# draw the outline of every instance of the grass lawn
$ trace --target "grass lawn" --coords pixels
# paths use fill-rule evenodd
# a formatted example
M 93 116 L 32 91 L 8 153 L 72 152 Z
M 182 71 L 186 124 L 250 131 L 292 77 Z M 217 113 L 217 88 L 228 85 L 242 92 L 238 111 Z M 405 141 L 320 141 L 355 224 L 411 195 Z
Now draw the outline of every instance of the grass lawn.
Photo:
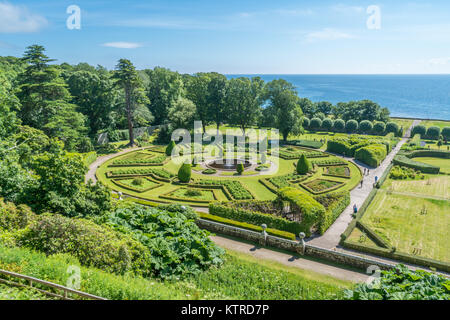
M 214 195 L 212 190 L 191 189 L 183 188 L 179 188 L 169 194 L 168 195 L 172 197 L 189 199 L 204 200 L 208 200 L 212 201 L 215 200 Z
M 141 189 L 145 189 L 150 188 L 157 185 L 157 183 L 155 182 L 144 178 L 140 179 L 141 183 L 142 184 L 136 185 L 135 183 L 135 179 L 131 178 L 133 179 L 129 179 L 119 180 L 120 183 L 124 184 L 133 188 Z
M 441 128 L 441 129 L 445 127 L 450 127 L 450 121 L 423 121 L 419 124 L 427 127 L 427 128 L 432 126 L 436 126 Z
M 392 122 L 396 123 L 399 127 L 403 127 L 404 128 L 404 132 L 412 126 L 414 120 L 410 119 L 391 119 Z
M 428 157 L 425 157 L 421 158 L 414 158 L 415 161 L 421 162 L 429 164 L 440 167 L 441 169 L 441 173 L 450 173 L 450 159 L 432 158 Z
M 428 176 L 426 181 L 396 181 L 388 179 L 370 205 L 362 219 L 365 223 L 392 245 L 396 247 L 398 251 L 443 261 L 450 262 L 450 243 L 448 239 L 448 232 L 450 228 L 450 201 L 434 199 L 430 197 L 448 197 L 448 181 L 450 177 L 439 175 Z M 431 180 L 431 184 L 426 183 Z
M 450 200 L 450 176 L 444 175 L 425 175 L 425 180 L 397 180 L 389 179 L 383 184 L 382 190 L 389 191 L 396 193 L 402 193 L 414 195 L 418 197 L 431 197 L 446 198 Z

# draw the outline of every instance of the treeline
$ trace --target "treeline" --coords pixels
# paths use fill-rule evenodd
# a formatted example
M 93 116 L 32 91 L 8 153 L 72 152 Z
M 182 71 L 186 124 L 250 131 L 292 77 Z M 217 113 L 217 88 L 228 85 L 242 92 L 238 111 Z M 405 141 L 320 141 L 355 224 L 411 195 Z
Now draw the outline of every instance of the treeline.
M 444 141 L 445 145 L 450 139 L 450 127 L 445 127 L 441 129 L 440 127 L 436 126 L 431 126 L 427 128 L 426 126 L 422 125 L 418 125 L 413 128 L 412 132 L 412 136 L 419 135 L 424 139 L 437 140 Z
M 213 73 L 181 74 L 161 67 L 137 71 L 130 60 L 120 59 L 114 71 L 100 66 L 94 67 L 85 63 L 74 65 L 63 63 L 59 65 L 46 55 L 44 46 L 34 45 L 27 48 L 22 58 L 0 57 L 2 91 L 9 109 L 21 124 L 43 131 L 47 136 L 61 140 L 68 151 L 91 152 L 99 133 L 108 132 L 112 137 L 114 132 L 125 129 L 129 131 L 130 144 L 134 144 L 133 128 L 153 125 L 168 124 L 167 129 L 160 132 L 159 141 L 168 143 L 172 130 L 179 128 L 191 129 L 195 120 L 202 121 L 205 130 L 207 125 L 215 124 L 218 130 L 221 124 L 237 126 L 244 132 L 253 126 L 278 128 L 285 140 L 290 134 L 297 135 L 303 131 L 302 117 L 322 119 L 328 118 L 345 120 L 388 122 L 389 111 L 370 101 L 340 103 L 335 106 L 327 102 L 314 103 L 307 99 L 300 99 L 295 87 L 290 82 L 280 79 L 266 83 L 260 77 L 227 79 L 223 74 Z

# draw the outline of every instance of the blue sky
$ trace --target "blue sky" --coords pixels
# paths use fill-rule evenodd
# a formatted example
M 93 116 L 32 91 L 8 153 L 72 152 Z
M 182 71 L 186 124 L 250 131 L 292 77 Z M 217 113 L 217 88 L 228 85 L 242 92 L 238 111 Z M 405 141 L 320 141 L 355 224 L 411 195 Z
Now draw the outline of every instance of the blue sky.
M 75 63 L 82 62 L 113 68 L 118 59 L 124 57 L 131 59 L 139 69 L 160 66 L 187 73 L 203 71 L 214 71 L 231 74 L 365 74 L 450 73 L 450 4 L 448 0 L 420 1 L 366 1 L 240 0 L 214 1 L 148 0 L 108 1 L 90 0 L 8 1 L 0 0 L 0 55 L 10 55 L 21 56 L 26 46 L 35 43 L 45 45 L 49 56 L 61 62 Z M 81 9 L 81 30 L 69 30 L 66 26 L 67 15 L 66 10 L 69 5 L 78 5 Z M 366 23 L 370 15 L 366 11 L 370 5 L 377 5 L 381 11 L 381 29 L 369 29 Z

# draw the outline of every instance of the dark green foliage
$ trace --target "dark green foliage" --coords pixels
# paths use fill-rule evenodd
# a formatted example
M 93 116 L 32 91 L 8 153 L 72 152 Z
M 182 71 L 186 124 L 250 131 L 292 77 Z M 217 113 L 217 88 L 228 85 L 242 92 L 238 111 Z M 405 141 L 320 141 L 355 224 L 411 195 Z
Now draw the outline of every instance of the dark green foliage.
M 322 129 L 323 129 L 328 132 L 329 131 L 331 131 L 333 127 L 333 120 L 329 118 L 325 118 L 322 123 Z
M 303 154 L 297 164 L 297 173 L 300 175 L 304 175 L 312 171 L 312 167 L 311 164 L 304 154 Z
M 378 167 L 381 163 L 386 157 L 387 155 L 387 151 L 385 146 L 383 145 L 378 145 L 374 144 L 376 145 L 371 145 L 358 149 L 355 154 L 355 158 L 370 166 L 374 167 Z
M 384 135 L 386 128 L 386 124 L 383 122 L 375 122 L 373 129 L 374 134 L 377 135 Z
M 333 127 L 334 131 L 339 132 L 343 132 L 345 128 L 345 121 L 341 119 L 338 119 L 334 121 L 334 123 Z
M 450 283 L 448 279 L 443 276 L 423 271 L 423 270 L 412 271 L 402 265 L 398 265 L 395 269 L 388 271 L 382 271 L 381 278 L 377 279 L 371 284 L 358 284 L 354 290 L 345 290 L 345 298 L 349 300 L 450 300 Z
M 237 173 L 240 175 L 242 175 L 242 174 L 244 171 L 244 167 L 242 163 L 239 163 L 236 168 Z
M 181 181 L 179 182 L 188 183 L 190 182 L 192 172 L 190 163 L 184 163 L 180 168 L 178 172 L 178 179 Z
M 325 207 L 325 211 L 319 211 L 325 215 L 319 218 L 320 220 L 319 230 L 320 234 L 324 234 L 328 229 L 336 220 L 342 213 L 347 207 L 350 203 L 350 193 L 347 191 L 343 192 L 339 192 L 326 194 L 327 195 L 316 196 L 314 199 Z
M 400 129 L 397 123 L 393 122 L 388 122 L 386 125 L 386 133 L 394 133 L 396 136 Z
M 195 274 L 222 263 L 223 249 L 219 248 L 208 238 L 209 233 L 198 228 L 194 221 L 197 217 L 192 209 L 176 205 L 170 205 L 157 208 L 151 208 L 138 205 L 125 203 L 108 216 L 106 224 L 121 232 L 132 235 L 133 238 L 140 242 L 152 252 L 151 262 L 148 267 L 154 275 L 165 278 Z
M 426 136 L 428 139 L 437 140 L 439 139 L 441 133 L 441 129 L 440 128 L 436 126 L 432 126 L 427 129 Z
M 358 129 L 358 122 L 355 120 L 348 120 L 345 128 L 348 133 L 355 133 Z
M 217 172 L 217 170 L 213 169 L 207 169 L 203 171 L 202 170 L 202 174 L 213 175 L 211 174 L 216 174 Z
M 303 117 L 302 122 L 302 126 L 305 128 L 309 128 L 310 124 L 310 119 L 306 117 Z
M 197 185 L 204 186 L 224 186 L 229 193 L 230 193 L 232 198 L 236 200 L 245 200 L 252 199 L 254 198 L 250 192 L 245 188 L 242 185 L 239 181 L 231 180 L 208 180 L 202 179 L 197 182 L 196 181 Z
M 450 141 L 450 127 L 444 127 L 442 130 L 442 135 L 445 140 Z
M 310 124 L 310 126 L 309 126 L 311 130 L 320 130 L 322 126 L 322 121 L 321 119 L 316 117 L 316 118 L 311 119 Z
M 373 129 L 373 125 L 370 121 L 366 120 L 365 120 L 360 123 L 359 128 L 362 133 L 369 134 Z
M 172 152 L 175 147 L 176 146 L 174 141 L 173 140 L 171 141 L 170 142 L 166 148 L 165 152 L 167 157 L 172 155 Z
M 421 125 L 418 125 L 414 127 L 411 134 L 413 136 L 417 134 L 418 134 L 422 137 L 425 137 L 427 132 L 427 130 L 425 126 Z

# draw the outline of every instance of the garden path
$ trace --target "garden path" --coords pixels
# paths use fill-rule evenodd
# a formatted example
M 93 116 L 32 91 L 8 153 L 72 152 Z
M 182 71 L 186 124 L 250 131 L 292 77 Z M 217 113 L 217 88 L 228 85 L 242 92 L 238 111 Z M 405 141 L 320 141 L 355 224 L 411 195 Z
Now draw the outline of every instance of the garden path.
M 414 120 L 412 127 L 407 130 L 405 136 L 389 154 L 378 168 L 374 169 L 362 163 L 351 158 L 345 158 L 346 160 L 354 162 L 361 170 L 364 174 L 364 169 L 369 170 L 369 173 L 364 176 L 363 184 L 356 187 L 351 193 L 351 203 L 328 230 L 321 236 L 317 236 L 310 238 L 307 242 L 316 246 L 328 249 L 333 249 L 338 247 L 341 238 L 340 237 L 353 219 L 352 215 L 353 213 L 353 207 L 356 203 L 357 208 L 360 208 L 374 187 L 376 176 L 379 180 L 391 163 L 396 154 L 398 153 L 403 145 L 407 141 L 411 128 L 418 125 L 421 120 Z

